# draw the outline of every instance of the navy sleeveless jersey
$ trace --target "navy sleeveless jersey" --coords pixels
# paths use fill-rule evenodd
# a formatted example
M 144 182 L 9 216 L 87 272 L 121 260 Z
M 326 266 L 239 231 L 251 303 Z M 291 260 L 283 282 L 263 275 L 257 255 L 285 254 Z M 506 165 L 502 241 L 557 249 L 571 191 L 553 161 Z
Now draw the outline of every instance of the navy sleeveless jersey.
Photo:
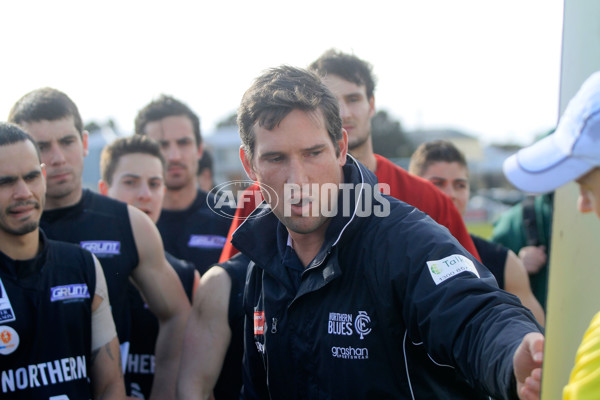
M 128 293 L 129 276 L 139 261 L 126 204 L 88 190 L 84 188 L 81 200 L 75 205 L 67 207 L 43 212 L 40 225 L 49 238 L 76 244 L 95 254 L 102 266 L 106 279 L 109 296 L 118 336 L 121 343 L 128 342 L 130 334 L 130 311 Z
M 504 289 L 505 282 L 504 277 L 505 269 L 505 265 L 507 257 L 508 249 L 504 246 L 497 243 L 491 242 L 475 235 L 471 235 L 473 241 L 483 263 L 495 277 L 499 288 Z
M 225 243 L 231 222 L 231 219 L 224 216 L 222 214 L 233 216 L 235 211 L 228 206 L 221 206 L 213 195 L 198 189 L 196 198 L 190 207 L 184 210 L 162 210 L 157 226 L 161 234 L 166 251 L 178 258 L 186 260 L 194 264 L 202 275 L 212 265 L 218 261 L 220 254 Z M 220 214 L 213 210 L 218 204 Z
M 130 351 L 127 359 L 126 370 L 127 383 L 130 387 L 130 391 L 133 396 L 146 399 L 150 396 L 154 373 L 154 351 L 159 329 L 158 320 L 149 310 L 136 288 L 130 283 L 129 294 L 131 300 L 132 322 Z M 192 264 L 174 257 L 168 253 L 165 253 L 166 259 L 177 273 L 187 296 L 191 303 L 193 291 L 195 268 Z
M 242 362 L 244 347 L 244 311 L 242 302 L 248 264 L 250 261 L 244 254 L 237 254 L 229 260 L 220 264 L 230 276 L 231 280 L 231 289 L 229 302 L 228 319 L 231 332 L 231 338 L 220 375 L 214 389 L 215 400 L 238 400 L 240 397 L 240 393 L 242 385 Z
M 0 252 L 0 399 L 47 399 L 55 396 L 59 399 L 63 395 L 71 399 L 88 399 L 92 397 L 90 384 L 91 324 L 92 305 L 96 284 L 94 261 L 90 253 L 74 245 L 47 240 L 41 232 L 42 249 L 34 259 L 23 261 L 14 261 Z

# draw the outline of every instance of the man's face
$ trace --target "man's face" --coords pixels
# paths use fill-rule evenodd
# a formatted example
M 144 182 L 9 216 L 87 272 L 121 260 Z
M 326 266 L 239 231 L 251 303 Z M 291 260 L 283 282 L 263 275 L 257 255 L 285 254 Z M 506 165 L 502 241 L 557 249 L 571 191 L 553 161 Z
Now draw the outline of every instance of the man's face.
M 578 200 L 578 210 L 583 213 L 591 212 L 595 212 L 598 218 L 600 218 L 600 168 L 595 168 L 577 180 L 580 190 L 580 194 Z
M 191 186 L 195 187 L 196 183 L 196 174 L 198 166 L 198 162 L 202 153 L 202 147 L 197 145 L 191 120 L 186 116 L 170 116 L 157 121 L 150 122 L 145 127 L 145 134 L 160 143 L 162 153 L 166 163 L 165 183 L 168 190 L 180 190 Z
M 428 167 L 420 177 L 430 181 L 444 193 L 449 196 L 460 213 L 464 215 L 469 200 L 470 192 L 467 169 L 462 165 L 457 162 L 435 162 Z
M 327 207 L 326 203 L 335 202 L 337 198 L 337 190 L 316 193 L 305 190 L 291 192 L 288 188 L 296 185 L 303 186 L 316 184 L 319 189 L 324 183 L 337 188 L 343 179 L 342 167 L 346 161 L 347 147 L 347 139 L 345 131 L 343 140 L 337 141 L 341 149 L 339 157 L 326 129 L 321 111 L 310 113 L 298 110 L 294 110 L 282 120 L 280 124 L 270 131 L 255 125 L 255 151 L 253 160 L 248 160 L 242 150 L 241 155 L 244 166 L 249 176 L 263 185 L 264 199 L 272 199 L 271 204 L 274 213 L 289 231 L 304 234 L 309 234 L 315 232 L 324 233 L 329 221 L 328 217 L 321 215 L 321 206 Z M 277 204 L 272 204 L 278 198 Z
M 83 138 L 75 127 L 73 116 L 69 116 L 58 120 L 45 120 L 34 122 L 25 122 L 21 124 L 22 128 L 30 134 L 37 143 L 40 150 L 42 162 L 46 165 L 47 194 L 48 201 L 59 202 L 66 206 L 78 201 L 82 188 L 82 176 L 84 164 L 84 158 L 87 154 L 87 132 L 83 132 Z
M 0 240 L 9 236 L 21 236 L 34 231 L 38 228 L 44 204 L 46 186 L 39 160 L 34 145 L 29 141 L 24 141 L 0 147 Z
M 144 212 L 156 223 L 158 220 L 161 212 L 165 189 L 163 181 L 163 167 L 161 162 L 158 158 L 148 154 L 138 153 L 132 153 L 123 156 L 120 158 L 112 178 L 112 185 L 109 186 L 106 182 L 101 182 L 99 188 L 101 193 L 115 199 L 122 201 L 139 209 Z
M 374 98 L 367 98 L 366 89 L 364 85 L 359 86 L 336 75 L 331 74 L 326 76 L 323 81 L 327 87 L 331 90 L 338 100 L 343 124 L 343 128 L 348 132 L 348 147 L 350 152 L 364 144 L 370 138 L 371 130 L 371 119 L 375 113 Z

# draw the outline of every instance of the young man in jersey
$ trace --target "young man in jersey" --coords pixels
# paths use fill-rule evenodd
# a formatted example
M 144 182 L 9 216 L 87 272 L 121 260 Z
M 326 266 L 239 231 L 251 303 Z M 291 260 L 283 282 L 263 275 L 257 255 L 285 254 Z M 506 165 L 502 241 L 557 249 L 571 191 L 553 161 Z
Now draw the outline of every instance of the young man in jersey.
M 477 251 L 468 233 L 462 218 L 450 200 L 436 189 L 431 183 L 410 174 L 384 157 L 374 153 L 371 134 L 371 120 L 375 113 L 375 81 L 369 64 L 355 56 L 329 50 L 308 67 L 321 76 L 328 87 L 336 96 L 339 103 L 344 128 L 348 133 L 349 153 L 376 175 L 379 183 L 388 185 L 390 195 L 418 208 L 429 215 L 439 223 L 447 227 L 450 231 L 468 251 L 478 257 Z M 254 186 L 246 192 L 251 198 L 238 208 L 229 233 L 232 234 L 256 206 L 251 190 L 257 188 Z M 223 262 L 237 252 L 228 239 L 220 259 Z
M 246 173 L 260 185 L 269 207 L 256 209 L 234 234 L 232 244 L 250 259 L 243 302 L 245 314 L 244 393 L 246 399 L 373 398 L 479 398 L 482 392 L 496 398 L 539 398 L 543 337 L 533 316 L 516 298 L 497 288 L 493 276 L 442 227 L 425 214 L 404 202 L 380 193 L 375 175 L 347 153 L 348 136 L 343 126 L 337 98 L 313 72 L 284 65 L 267 71 L 257 78 L 244 95 L 237 115 L 242 143 L 240 154 Z
M 470 196 L 469 171 L 468 164 L 462 152 L 447 140 L 436 140 L 421 144 L 415 151 L 410 159 L 409 172 L 430 181 L 451 199 L 461 214 L 465 215 Z M 540 324 L 544 325 L 545 318 L 543 309 L 531 291 L 528 275 L 524 265 L 514 252 L 503 246 L 493 243 L 475 235 L 471 235 L 483 263 L 496 278 L 499 287 L 517 296 L 526 307 L 530 309 Z
M 101 179 L 99 183 L 99 193 L 131 205 L 146 213 L 154 223 L 159 219 L 165 191 L 164 182 L 164 162 L 158 143 L 144 136 L 136 135 L 130 137 L 117 139 L 102 149 L 100 164 Z M 158 322 L 147 306 L 135 286 L 129 285 L 132 304 L 132 324 L 131 345 L 125 373 L 133 395 L 144 399 L 150 397 L 154 373 L 154 350 L 158 333 Z M 176 272 L 190 301 L 199 279 L 199 273 L 192 264 L 176 258 L 165 251 L 166 259 Z
M 198 292 L 195 297 L 185 333 L 177 391 L 177 399 L 184 400 L 192 398 L 209 399 L 212 393 L 216 400 L 239 400 L 242 383 L 242 364 L 244 341 L 244 313 L 242 303 L 247 268 L 250 260 L 242 254 L 238 254 L 225 262 L 213 266 L 201 277 Z
M 192 262 L 202 274 L 219 259 L 231 221 L 214 212 L 210 207 L 217 205 L 217 199 L 210 194 L 198 189 L 196 178 L 199 160 L 202 154 L 202 146 L 199 117 L 186 105 L 173 97 L 163 95 L 149 103 L 138 112 L 135 121 L 135 133 L 148 136 L 159 143 L 166 163 L 165 184 L 167 189 L 160 218 L 157 224 L 167 251 L 176 257 Z M 233 209 L 225 214 L 232 215 Z
M 568 105 L 561 118 L 555 132 L 518 152 L 505 160 L 503 167 L 505 175 L 514 186 L 526 192 L 539 194 L 553 191 L 570 181 L 576 181 L 580 190 L 577 206 L 581 213 L 593 212 L 600 220 L 600 71 L 592 74 L 584 83 Z M 589 400 L 598 398 L 600 390 L 600 316 L 600 311 L 592 320 L 578 349 L 574 366 L 568 384 L 563 391 L 563 400 Z
M 46 186 L 43 167 L 38 150 L 33 139 L 15 125 L 0 122 L 0 371 L 2 378 L 0 397 L 13 399 L 50 398 L 86 399 L 90 398 L 125 399 L 125 392 L 119 359 L 119 345 L 111 313 L 104 275 L 97 259 L 90 253 L 75 245 L 49 240 L 39 228 L 39 221 L 44 207 Z
M 121 346 L 122 357 L 126 360 L 130 330 L 130 306 L 127 288 L 130 276 L 142 293 L 150 309 L 160 321 L 160 331 L 156 347 L 156 361 L 153 396 L 158 399 L 173 399 L 181 346 L 181 341 L 190 306 L 176 274 L 166 261 L 160 235 L 149 217 L 136 208 L 82 188 L 83 161 L 87 151 L 87 132 L 83 131 L 82 120 L 74 102 L 65 94 L 53 88 L 42 88 L 28 93 L 15 103 L 9 114 L 9 120 L 19 125 L 33 137 L 40 149 L 42 161 L 46 164 L 47 184 L 46 202 L 40 226 L 50 238 L 75 243 L 91 251 L 101 260 L 107 283 L 116 327 Z

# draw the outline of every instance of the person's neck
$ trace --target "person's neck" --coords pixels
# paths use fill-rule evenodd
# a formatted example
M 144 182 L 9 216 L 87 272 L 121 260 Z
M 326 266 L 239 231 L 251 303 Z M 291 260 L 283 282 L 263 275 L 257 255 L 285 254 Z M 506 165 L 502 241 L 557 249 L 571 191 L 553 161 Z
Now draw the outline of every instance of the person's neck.
M 371 171 L 374 173 L 377 167 L 377 162 L 373 151 L 372 140 L 367 140 L 361 145 L 348 151 L 350 152 L 350 154 Z
M 78 189 L 74 190 L 66 196 L 60 197 L 50 197 L 46 194 L 46 201 L 44 206 L 44 210 L 50 210 L 68 207 L 76 204 L 80 201 L 82 197 L 83 190 L 80 186 Z
M 35 228 L 35 230 L 24 235 L 0 235 L 0 251 L 13 260 L 28 260 L 34 258 L 38 253 L 40 245 L 39 234 L 39 230 Z
M 294 232 L 288 230 L 292 243 L 292 247 L 305 268 L 308 266 L 318 253 L 324 243 L 327 224 L 325 226 L 320 228 L 316 231 L 308 234 L 302 234 Z
M 164 199 L 163 206 L 162 208 L 166 210 L 171 210 L 175 211 L 187 209 L 193 203 L 196 198 L 197 194 L 197 187 L 193 184 L 191 184 L 177 190 L 167 190 Z

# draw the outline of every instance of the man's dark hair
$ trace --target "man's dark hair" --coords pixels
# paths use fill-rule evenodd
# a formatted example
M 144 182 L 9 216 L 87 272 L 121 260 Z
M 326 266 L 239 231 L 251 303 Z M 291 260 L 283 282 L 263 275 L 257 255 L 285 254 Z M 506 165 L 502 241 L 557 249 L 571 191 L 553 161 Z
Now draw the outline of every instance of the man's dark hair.
M 129 154 L 146 154 L 155 157 L 160 160 L 164 172 L 165 161 L 161 153 L 159 144 L 148 137 L 140 135 L 136 135 L 129 137 L 117 139 L 103 148 L 101 155 L 100 163 L 101 179 L 106 182 L 109 186 L 112 185 L 115 171 L 121 158 Z
M 208 169 L 212 174 L 213 168 L 213 158 L 210 152 L 206 149 L 204 149 L 202 153 L 202 157 L 198 160 L 198 166 L 197 175 L 200 175 L 204 170 Z
M 437 162 L 446 162 L 451 163 L 455 162 L 468 169 L 466 160 L 463 154 L 450 141 L 444 140 L 436 140 L 433 141 L 422 143 L 415 151 L 411 157 L 409 168 L 409 172 L 418 176 L 422 176 L 427 169 L 433 164 Z
M 257 125 L 271 131 L 293 110 L 299 110 L 310 112 L 322 111 L 326 127 L 338 155 L 341 151 L 337 142 L 342 138 L 342 123 L 337 99 L 316 74 L 307 70 L 290 66 L 281 66 L 266 71 L 254 81 L 251 87 L 245 93 L 239 106 L 237 119 L 243 148 L 250 161 L 254 157 L 255 136 L 254 127 Z
M 37 154 L 39 162 L 41 163 L 41 158 L 40 154 L 39 149 L 34 139 L 17 125 L 12 123 L 0 122 L 0 147 L 18 143 L 21 142 L 29 141 L 33 144 Z
M 135 119 L 135 134 L 146 135 L 145 128 L 148 123 L 161 120 L 164 118 L 172 116 L 185 116 L 189 118 L 192 123 L 197 146 L 201 146 L 202 140 L 200 126 L 200 119 L 187 105 L 173 97 L 164 94 L 152 101 L 139 111 Z
M 38 122 L 44 120 L 53 121 L 69 117 L 73 117 L 75 127 L 81 136 L 84 129 L 80 114 L 76 105 L 65 93 L 53 88 L 45 87 L 27 93 L 16 102 L 11 109 L 7 121 L 20 125 L 24 123 Z
M 333 49 L 329 49 L 316 60 L 310 64 L 309 69 L 317 73 L 319 76 L 324 77 L 329 74 L 336 75 L 359 86 L 364 85 L 366 89 L 366 94 L 368 99 L 373 97 L 376 84 L 376 81 L 373 75 L 371 64 L 351 54 L 347 54 Z

